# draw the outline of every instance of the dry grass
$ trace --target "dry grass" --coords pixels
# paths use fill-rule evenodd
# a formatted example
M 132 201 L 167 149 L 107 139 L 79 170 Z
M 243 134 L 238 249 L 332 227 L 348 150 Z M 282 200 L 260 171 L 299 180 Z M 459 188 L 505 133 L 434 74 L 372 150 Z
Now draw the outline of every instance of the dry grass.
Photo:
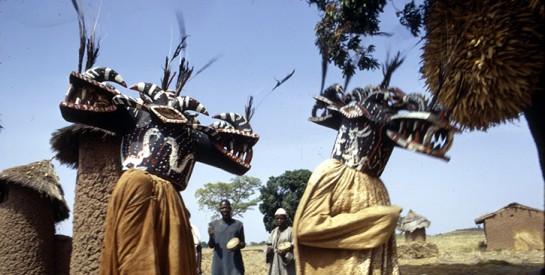
M 439 251 L 438 256 L 420 259 L 400 259 L 399 262 L 403 274 L 425 274 L 429 275 L 436 274 L 527 274 L 543 266 L 544 262 L 544 253 L 543 249 L 539 250 L 523 251 L 510 250 L 494 251 L 488 251 L 480 245 L 485 241 L 484 233 L 480 230 L 473 230 L 465 231 L 461 230 L 446 234 L 442 234 L 428 237 L 426 241 L 437 246 Z M 404 238 L 398 237 L 397 242 L 398 246 L 405 244 Z
M 544 262 L 544 250 L 522 251 L 509 250 L 501 251 L 487 251 L 480 247 L 480 243 L 485 241 L 484 233 L 480 230 L 465 231 L 455 231 L 451 233 L 432 236 L 428 236 L 427 242 L 436 245 L 439 251 L 437 256 L 420 259 L 408 259 L 401 254 L 399 262 L 402 274 L 406 275 L 417 274 L 425 274 L 430 275 L 439 274 L 527 274 L 543 266 Z M 242 250 L 246 273 L 252 275 L 267 274 L 267 266 L 264 261 L 264 252 L 265 246 L 250 246 Z M 212 250 L 208 248 L 203 248 L 203 260 L 202 264 L 203 274 L 211 274 L 211 266 Z M 397 236 L 398 246 L 405 245 L 404 237 Z
M 242 249 L 243 258 L 246 274 L 252 275 L 267 274 L 267 266 L 265 263 L 264 249 L 265 251 L 266 246 L 250 246 Z M 211 274 L 212 256 L 213 250 L 209 248 L 203 248 L 202 253 L 203 253 L 202 268 L 203 274 Z

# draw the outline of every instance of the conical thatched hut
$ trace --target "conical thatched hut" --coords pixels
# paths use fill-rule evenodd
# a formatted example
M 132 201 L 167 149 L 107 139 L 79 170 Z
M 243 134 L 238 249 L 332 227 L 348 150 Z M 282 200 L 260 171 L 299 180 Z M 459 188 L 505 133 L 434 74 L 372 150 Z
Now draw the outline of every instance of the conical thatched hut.
M 104 224 L 108 200 L 121 171 L 120 166 L 120 138 L 109 132 L 100 129 L 82 125 L 76 124 L 60 129 L 54 133 L 50 142 L 58 160 L 62 163 L 77 168 L 77 178 L 74 205 L 72 253 L 70 264 L 71 274 L 98 274 L 99 258 L 103 242 L 105 228 Z
M 3 170 L 0 174 L 0 225 L 0 274 L 62 274 L 55 263 L 56 255 L 55 224 L 69 217 L 69 210 L 64 199 L 64 193 L 59 183 L 59 179 L 50 161 L 44 160 Z
M 424 217 L 416 213 L 410 209 L 407 214 L 403 219 L 399 226 L 399 230 L 405 232 L 405 240 L 407 243 L 417 241 L 426 241 L 426 233 L 425 228 L 429 227 L 431 223 Z

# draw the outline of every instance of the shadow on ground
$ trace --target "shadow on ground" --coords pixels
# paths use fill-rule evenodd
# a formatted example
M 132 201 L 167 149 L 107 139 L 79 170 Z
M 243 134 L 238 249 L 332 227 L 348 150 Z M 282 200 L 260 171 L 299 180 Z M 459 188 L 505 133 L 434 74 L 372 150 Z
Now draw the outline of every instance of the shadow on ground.
M 539 264 L 515 265 L 502 261 L 498 261 L 496 262 L 491 262 L 473 265 L 455 264 L 440 264 L 418 265 L 403 265 L 399 267 L 402 275 L 420 275 L 424 274 L 429 275 L 455 275 L 459 274 L 468 275 L 475 274 L 484 275 L 489 274 L 522 275 L 526 274 L 531 275 L 545 274 L 540 268 L 544 267 Z

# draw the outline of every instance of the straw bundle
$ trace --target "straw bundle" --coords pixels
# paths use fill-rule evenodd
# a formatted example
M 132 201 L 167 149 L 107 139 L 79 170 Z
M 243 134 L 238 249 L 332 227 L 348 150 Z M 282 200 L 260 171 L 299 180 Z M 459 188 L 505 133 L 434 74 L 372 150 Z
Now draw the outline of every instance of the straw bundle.
M 538 1 L 511 0 L 501 1 L 492 0 L 476 1 L 453 1 L 437 0 L 430 3 L 426 19 L 427 41 L 423 48 L 423 63 L 422 72 L 429 88 L 439 102 L 451 110 L 451 117 L 461 129 L 480 130 L 519 118 L 520 112 L 530 105 L 533 92 L 543 92 L 538 83 L 543 72 L 544 61 L 543 40 L 543 5 Z
M 523 230 L 525 231 L 515 232 L 514 241 L 514 250 L 518 251 L 543 250 L 544 244 L 543 231 L 539 230 Z

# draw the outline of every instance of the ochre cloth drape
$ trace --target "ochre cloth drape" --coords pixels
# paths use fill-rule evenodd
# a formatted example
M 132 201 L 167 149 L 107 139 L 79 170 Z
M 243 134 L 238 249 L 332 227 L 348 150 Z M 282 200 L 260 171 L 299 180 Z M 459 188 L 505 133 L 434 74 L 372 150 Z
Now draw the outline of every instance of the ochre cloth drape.
M 395 206 L 391 206 L 387 190 L 380 179 L 360 172 L 345 165 L 334 159 L 329 159 L 320 164 L 315 170 L 310 178 L 304 194 L 300 202 L 294 219 L 295 251 L 295 259 L 298 275 L 320 274 L 398 274 L 399 270 L 397 261 L 395 237 L 394 231 L 402 208 Z
M 131 169 L 123 173 L 117 183 L 110 199 L 107 211 L 104 244 L 100 260 L 100 274 L 196 274 L 196 267 L 195 250 L 187 211 L 179 194 L 172 184 L 165 180 L 141 170 Z

